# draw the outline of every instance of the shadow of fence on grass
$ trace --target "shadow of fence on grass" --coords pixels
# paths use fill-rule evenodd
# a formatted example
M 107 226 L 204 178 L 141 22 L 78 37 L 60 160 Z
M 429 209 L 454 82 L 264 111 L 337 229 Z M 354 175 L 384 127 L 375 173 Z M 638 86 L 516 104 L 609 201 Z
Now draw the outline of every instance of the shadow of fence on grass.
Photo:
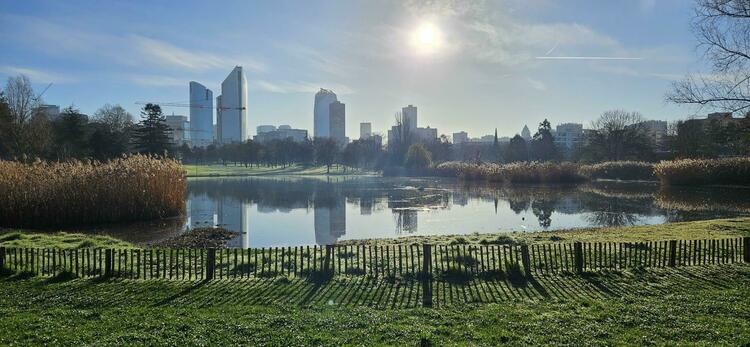
M 207 307 L 225 305 L 247 305 L 344 306 L 350 307 L 363 306 L 382 308 L 411 308 L 423 306 L 423 281 L 416 279 L 376 279 L 356 276 L 314 280 L 283 277 L 241 280 L 186 281 L 182 282 L 161 280 L 141 281 L 114 279 L 77 279 L 69 274 L 62 274 L 39 282 L 39 286 L 69 286 L 69 290 L 76 293 L 70 304 L 79 307 L 126 306 L 135 301 L 156 307 L 167 306 Z M 677 268 L 624 271 L 604 271 L 544 276 L 527 275 L 486 277 L 474 276 L 460 278 L 438 277 L 431 281 L 432 307 L 466 304 L 508 303 L 516 301 L 543 300 L 591 300 L 632 296 L 657 296 L 678 292 L 684 288 L 726 289 L 750 285 L 750 267 L 745 264 L 727 264 Z M 1 281 L 26 280 L 30 277 L 21 273 L 7 277 Z M 108 295 L 96 294 L 104 292 Z

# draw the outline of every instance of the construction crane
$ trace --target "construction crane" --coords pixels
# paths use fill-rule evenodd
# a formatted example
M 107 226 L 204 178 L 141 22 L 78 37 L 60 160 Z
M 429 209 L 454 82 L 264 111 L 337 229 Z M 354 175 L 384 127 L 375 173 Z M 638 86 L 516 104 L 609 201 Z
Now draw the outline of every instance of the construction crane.
M 35 102 L 41 99 L 42 95 L 54 84 L 51 82 L 42 90 L 42 92 L 37 95 L 34 99 Z
M 135 102 L 135 104 L 140 105 L 153 104 L 166 107 L 178 107 L 199 108 L 210 108 L 204 105 L 196 104 L 185 103 L 165 102 Z M 245 107 L 216 107 L 216 110 L 245 110 Z

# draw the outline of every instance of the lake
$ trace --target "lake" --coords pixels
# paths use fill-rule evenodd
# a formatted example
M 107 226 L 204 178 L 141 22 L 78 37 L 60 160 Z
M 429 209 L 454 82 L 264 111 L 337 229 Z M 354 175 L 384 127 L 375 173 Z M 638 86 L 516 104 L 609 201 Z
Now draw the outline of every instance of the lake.
M 540 185 L 508 186 L 459 182 L 454 179 L 427 178 L 337 177 L 276 177 L 189 178 L 185 217 L 124 228 L 120 231 L 108 230 L 109 234 L 134 242 L 146 243 L 180 233 L 190 228 L 216 226 L 242 233 L 228 243 L 230 247 L 258 247 L 327 244 L 349 239 L 386 238 L 415 235 L 429 235 L 487 233 L 506 231 L 526 232 L 587 227 L 643 225 L 750 215 L 750 189 L 709 187 L 662 189 L 657 182 L 628 182 L 602 181 L 570 186 L 544 186 Z

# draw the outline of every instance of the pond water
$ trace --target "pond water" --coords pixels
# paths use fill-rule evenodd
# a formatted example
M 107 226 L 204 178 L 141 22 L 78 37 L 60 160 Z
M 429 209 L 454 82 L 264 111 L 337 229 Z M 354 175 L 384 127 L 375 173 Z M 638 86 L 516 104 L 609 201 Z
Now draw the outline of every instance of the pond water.
M 487 233 L 503 231 L 528 232 L 585 227 L 642 225 L 750 215 L 750 189 L 736 188 L 696 188 L 662 189 L 658 183 L 602 181 L 572 186 L 505 186 L 461 183 L 451 179 L 358 177 L 236 177 L 189 179 L 185 218 L 137 227 L 142 231 L 133 240 L 132 229 L 123 238 L 138 242 L 160 239 L 195 227 L 218 226 L 242 233 L 228 243 L 230 247 L 258 247 L 327 244 L 349 239 L 382 238 L 416 235 Z

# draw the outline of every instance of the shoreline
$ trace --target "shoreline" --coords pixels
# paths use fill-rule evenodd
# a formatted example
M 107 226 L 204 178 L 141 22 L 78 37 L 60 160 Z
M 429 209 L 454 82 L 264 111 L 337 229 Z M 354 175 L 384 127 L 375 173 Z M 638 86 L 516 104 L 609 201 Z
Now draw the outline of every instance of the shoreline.
M 355 246 L 363 245 L 448 244 L 472 244 L 476 245 L 507 244 L 539 244 L 581 242 L 638 242 L 661 241 L 676 239 L 709 239 L 745 236 L 750 236 L 750 217 L 738 217 L 734 218 L 717 219 L 638 226 L 586 228 L 528 232 L 516 232 L 476 233 L 422 236 L 407 236 L 395 238 L 344 240 L 335 245 Z M 188 233 L 165 238 L 159 242 L 151 243 L 128 242 L 105 234 L 89 234 L 77 232 L 44 232 L 28 230 L 10 229 L 0 230 L 0 247 L 33 247 L 42 248 L 46 247 L 71 248 L 159 248 L 172 243 L 190 247 L 196 245 L 224 248 L 224 242 L 229 238 L 226 231 L 220 228 L 208 228 L 198 234 L 209 236 L 205 241 Z M 212 240 L 217 242 L 203 242 Z

